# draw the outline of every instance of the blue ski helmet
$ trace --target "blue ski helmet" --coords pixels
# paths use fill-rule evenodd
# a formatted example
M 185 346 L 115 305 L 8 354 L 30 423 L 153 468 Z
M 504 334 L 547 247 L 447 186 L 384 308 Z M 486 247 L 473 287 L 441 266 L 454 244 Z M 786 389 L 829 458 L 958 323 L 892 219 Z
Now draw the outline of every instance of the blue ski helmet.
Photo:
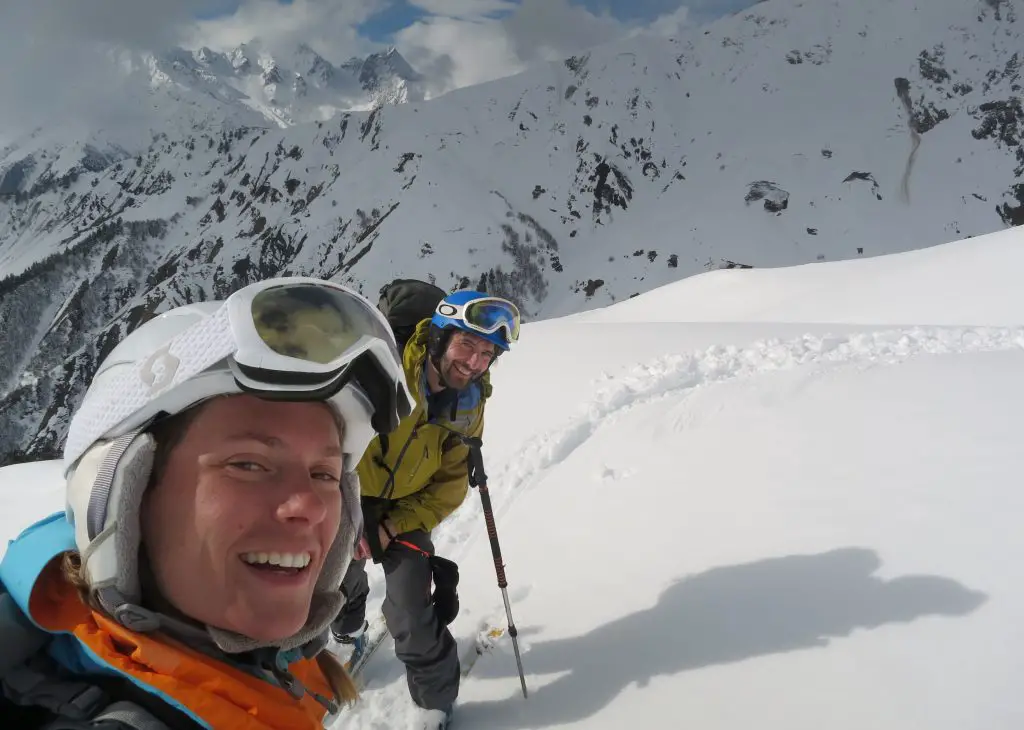
M 520 326 L 520 313 L 514 304 L 508 300 L 472 290 L 460 290 L 447 295 L 438 305 L 431 320 L 432 324 L 442 331 L 454 328 L 479 336 L 496 345 L 503 351 L 508 351 L 510 344 L 518 339 Z

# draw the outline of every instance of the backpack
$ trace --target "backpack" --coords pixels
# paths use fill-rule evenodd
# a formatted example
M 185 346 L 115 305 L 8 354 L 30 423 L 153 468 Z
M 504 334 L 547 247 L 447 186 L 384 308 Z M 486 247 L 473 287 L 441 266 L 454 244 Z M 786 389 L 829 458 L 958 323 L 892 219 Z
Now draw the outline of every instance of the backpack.
M 419 322 L 432 316 L 437 306 L 448 293 L 429 282 L 413 279 L 396 279 L 381 288 L 378 308 L 385 316 L 395 336 L 399 351 L 403 352 L 406 344 L 413 334 Z

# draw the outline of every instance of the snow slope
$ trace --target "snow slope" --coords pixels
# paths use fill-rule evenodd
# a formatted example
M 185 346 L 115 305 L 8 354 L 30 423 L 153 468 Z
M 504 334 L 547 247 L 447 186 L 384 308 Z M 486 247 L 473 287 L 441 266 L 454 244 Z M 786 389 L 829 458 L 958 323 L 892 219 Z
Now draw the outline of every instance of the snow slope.
M 573 319 L 582 322 L 790 322 L 894 324 L 1018 325 L 1024 320 L 1024 290 L 1019 286 L 1020 270 L 1013 264 L 1020 260 L 1021 230 L 1009 229 L 975 239 L 952 242 L 937 248 L 835 263 L 825 266 L 815 264 L 773 269 L 737 269 L 719 270 L 656 289 L 613 307 L 581 313 Z
M 456 717 L 460 728 L 618 728 L 633 723 L 715 728 L 1009 730 L 1024 726 L 1019 680 L 1024 674 L 1022 492 L 1016 487 L 1024 462 L 1018 439 L 1024 423 L 1024 318 L 1015 284 L 1002 272 L 1024 266 L 1024 231 L 1019 229 L 908 254 L 763 272 L 712 272 L 590 314 L 528 324 L 517 348 L 496 367 L 484 449 L 530 696 L 523 699 L 508 638 L 479 660 L 463 685 Z M 460 562 L 462 612 L 452 627 L 467 653 L 480 626 L 504 623 L 504 613 L 476 494 L 434 534 L 439 552 Z M 411 712 L 401 667 L 387 643 L 367 667 L 364 699 L 335 722 L 337 728 L 401 728 Z M 11 467 L 0 472 L 3 535 L 13 535 L 27 519 L 60 507 L 59 485 L 45 464 Z M 383 588 L 379 571 L 371 568 L 371 611 L 377 611 Z

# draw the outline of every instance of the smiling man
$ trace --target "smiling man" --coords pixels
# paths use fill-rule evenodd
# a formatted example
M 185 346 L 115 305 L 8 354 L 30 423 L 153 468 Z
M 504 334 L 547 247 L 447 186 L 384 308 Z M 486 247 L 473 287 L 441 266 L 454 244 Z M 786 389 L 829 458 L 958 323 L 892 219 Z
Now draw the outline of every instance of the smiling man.
M 485 400 L 491 393 L 487 375 L 496 358 L 518 339 L 520 315 L 512 302 L 475 291 L 456 291 L 440 300 L 432 317 L 419 321 L 404 347 L 403 362 L 406 378 L 417 405 L 392 433 L 372 441 L 357 469 L 360 477 L 365 530 L 364 541 L 343 582 L 346 603 L 332 627 L 336 640 L 352 648 L 351 664 L 365 649 L 367 624 L 365 614 L 368 586 L 364 558 L 371 557 L 383 566 L 387 589 L 382 611 L 395 644 L 397 657 L 405 663 L 411 698 L 423 711 L 424 728 L 445 728 L 459 690 L 460 669 L 456 642 L 447 628 L 458 610 L 454 589 L 458 571 L 453 563 L 434 555 L 430 532 L 462 503 L 468 491 L 468 448 L 459 436 L 482 437 Z M 445 293 L 425 283 L 410 299 Z

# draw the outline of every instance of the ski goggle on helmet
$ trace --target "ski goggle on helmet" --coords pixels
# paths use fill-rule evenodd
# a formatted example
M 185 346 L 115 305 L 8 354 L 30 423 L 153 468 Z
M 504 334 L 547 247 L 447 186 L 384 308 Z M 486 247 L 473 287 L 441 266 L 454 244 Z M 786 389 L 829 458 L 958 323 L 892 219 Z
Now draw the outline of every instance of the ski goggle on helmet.
M 518 340 L 520 331 L 520 313 L 516 306 L 508 300 L 474 291 L 458 291 L 449 295 L 438 304 L 431 322 L 441 328 L 454 326 L 459 329 L 480 335 L 507 351 L 511 343 Z
M 96 443 L 142 429 L 159 416 L 173 415 L 216 395 L 251 393 L 270 400 L 326 400 L 338 411 L 344 423 L 342 450 L 346 456 L 346 469 L 353 469 L 376 432 L 389 433 L 413 410 L 414 401 L 408 389 L 394 337 L 385 318 L 369 301 L 345 286 L 309 277 L 288 277 L 262 281 L 246 286 L 222 301 L 186 305 L 162 314 L 139 327 L 121 342 L 102 363 L 70 425 L 64 453 L 65 471 Z

